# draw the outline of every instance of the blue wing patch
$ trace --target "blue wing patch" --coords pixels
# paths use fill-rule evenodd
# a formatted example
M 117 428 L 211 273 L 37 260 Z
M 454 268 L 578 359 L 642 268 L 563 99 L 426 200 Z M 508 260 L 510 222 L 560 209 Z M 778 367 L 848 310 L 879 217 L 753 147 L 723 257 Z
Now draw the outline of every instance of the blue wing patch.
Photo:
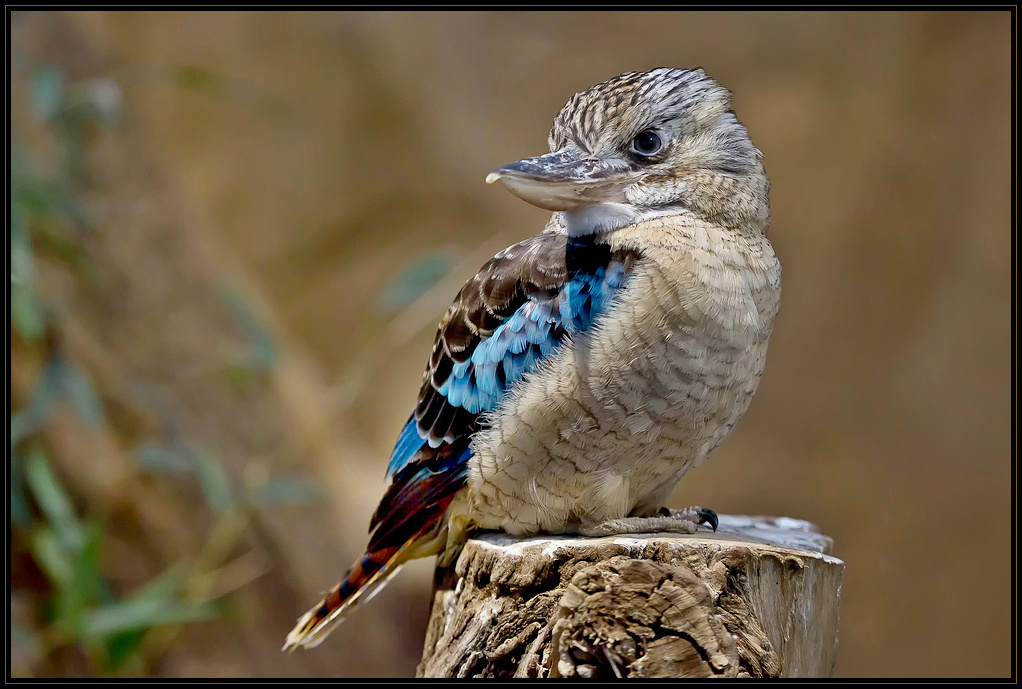
M 430 454 L 429 450 L 451 443 L 465 434 L 470 426 L 473 433 L 479 413 L 494 410 L 513 385 L 519 381 L 562 344 L 565 338 L 587 331 L 608 308 L 627 277 L 630 261 L 605 249 L 596 254 L 600 259 L 577 269 L 552 292 L 536 291 L 522 296 L 516 309 L 486 337 L 481 335 L 471 351 L 464 352 L 461 360 L 450 364 L 450 371 L 439 387 L 425 384 L 417 415 L 413 414 L 402 430 L 388 464 L 387 476 L 392 479 L 406 467 Z
M 455 364 L 450 375 L 439 390 L 450 404 L 461 407 L 474 414 L 495 409 L 508 389 L 536 367 L 541 360 L 552 353 L 567 335 L 571 336 L 586 331 L 600 314 L 604 312 L 624 280 L 624 265 L 616 262 L 607 268 L 599 267 L 591 274 L 580 274 L 565 284 L 561 292 L 552 299 L 529 299 L 487 339 L 478 344 L 469 360 Z
M 398 473 L 423 446 L 425 439 L 419 434 L 416 419 L 412 416 L 403 428 L 391 456 L 387 471 L 387 477 L 389 478 Z

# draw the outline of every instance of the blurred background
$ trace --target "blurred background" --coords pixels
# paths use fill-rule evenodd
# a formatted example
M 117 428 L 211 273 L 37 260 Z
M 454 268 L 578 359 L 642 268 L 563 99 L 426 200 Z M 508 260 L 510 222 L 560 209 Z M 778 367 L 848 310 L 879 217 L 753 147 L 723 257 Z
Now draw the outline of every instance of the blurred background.
M 619 73 L 662 66 L 702 67 L 734 93 L 735 110 L 763 154 L 773 184 L 771 237 L 784 268 L 782 308 L 759 393 L 731 440 L 679 486 L 672 505 L 708 504 L 721 513 L 783 515 L 810 520 L 835 539 L 835 554 L 846 561 L 837 676 L 1007 676 L 1013 672 L 1012 346 L 1012 14 L 1004 13 L 375 13 L 17 12 L 10 15 L 11 249 L 10 653 L 13 676 L 410 677 L 421 654 L 433 564 L 416 562 L 314 652 L 279 653 L 290 626 L 360 555 L 392 445 L 412 408 L 438 320 L 464 280 L 498 250 L 541 229 L 547 214 L 482 181 L 500 165 L 543 152 L 552 117 L 572 94 Z

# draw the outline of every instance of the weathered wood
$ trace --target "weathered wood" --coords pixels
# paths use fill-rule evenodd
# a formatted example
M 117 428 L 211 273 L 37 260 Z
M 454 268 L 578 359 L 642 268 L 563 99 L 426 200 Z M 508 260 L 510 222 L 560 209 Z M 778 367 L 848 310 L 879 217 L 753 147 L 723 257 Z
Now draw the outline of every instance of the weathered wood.
M 829 555 L 833 541 L 807 522 L 784 518 L 721 516 L 719 531 L 685 535 L 665 533 L 624 537 L 539 537 L 519 540 L 491 533 L 469 541 L 457 561 L 451 586 L 440 585 L 435 592 L 423 657 L 416 674 L 421 677 L 700 677 L 719 676 L 828 677 L 836 657 L 839 597 L 845 563 Z

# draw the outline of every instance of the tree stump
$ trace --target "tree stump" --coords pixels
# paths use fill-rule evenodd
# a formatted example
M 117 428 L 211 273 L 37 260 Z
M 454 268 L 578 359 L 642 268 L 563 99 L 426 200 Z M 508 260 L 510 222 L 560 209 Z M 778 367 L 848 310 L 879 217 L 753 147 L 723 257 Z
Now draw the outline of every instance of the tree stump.
M 447 584 L 437 584 L 418 677 L 829 677 L 836 658 L 839 601 L 844 562 L 829 555 L 833 543 L 810 523 L 787 518 L 721 516 L 718 531 L 685 535 L 668 533 L 590 538 L 556 535 L 515 540 L 503 534 L 487 534 L 468 541 Z

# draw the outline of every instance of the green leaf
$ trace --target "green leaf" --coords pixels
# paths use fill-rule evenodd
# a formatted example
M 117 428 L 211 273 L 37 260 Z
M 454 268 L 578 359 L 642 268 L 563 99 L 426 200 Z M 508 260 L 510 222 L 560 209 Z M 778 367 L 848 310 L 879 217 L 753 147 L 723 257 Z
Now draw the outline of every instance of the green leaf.
M 30 546 L 35 561 L 46 576 L 53 589 L 51 614 L 53 620 L 62 623 L 69 634 L 78 637 L 81 632 L 81 615 L 86 603 L 77 575 L 76 566 L 77 552 L 69 547 L 56 528 L 43 527 L 36 530 L 32 535 Z
M 63 391 L 61 381 L 62 371 L 59 359 L 51 358 L 44 366 L 38 382 L 27 405 L 21 410 L 10 417 L 10 447 L 13 448 L 24 438 L 38 430 L 47 419 L 55 403 L 60 397 Z
M 75 553 L 85 545 L 85 532 L 75 513 L 68 495 L 52 470 L 48 460 L 42 450 L 33 446 L 26 451 L 25 468 L 25 479 L 35 501 L 58 537 L 65 550 Z
M 175 474 L 179 475 L 192 473 L 195 469 L 195 462 L 190 450 L 184 446 L 171 446 L 152 440 L 146 440 L 139 444 L 133 451 L 136 460 L 140 467 L 153 473 Z
M 10 492 L 9 515 L 13 525 L 22 528 L 27 528 L 31 522 L 31 513 L 27 497 L 24 492 L 23 461 L 20 454 L 12 451 L 10 455 L 9 466 L 9 486 Z
M 44 527 L 35 532 L 31 540 L 31 548 L 35 561 L 54 587 L 60 589 L 67 589 L 71 587 L 74 576 L 74 567 L 72 557 L 62 544 L 62 540 L 54 528 Z
M 83 628 L 88 636 L 105 637 L 133 630 L 148 629 L 157 626 L 186 623 L 210 619 L 220 615 L 218 606 L 208 603 L 145 598 L 141 599 L 137 598 L 101 607 L 101 608 L 84 613 Z
M 10 415 L 9 431 L 10 449 L 13 450 L 21 440 L 31 434 L 37 426 L 33 419 L 24 411 Z
M 45 67 L 36 70 L 32 77 L 30 87 L 32 104 L 38 114 L 46 121 L 51 121 L 55 119 L 60 111 L 63 99 L 63 79 L 61 74 L 55 67 Z
M 457 257 L 449 250 L 426 254 L 415 259 L 396 276 L 380 297 L 381 306 L 388 311 L 397 311 L 411 303 L 440 280 L 449 272 Z
M 103 406 L 91 383 L 80 368 L 62 359 L 62 387 L 69 400 L 83 420 L 89 426 L 96 427 L 102 424 L 104 420 L 104 411 Z
M 172 446 L 149 440 L 142 443 L 135 450 L 134 454 L 140 466 L 152 472 L 180 474 L 195 472 L 199 484 L 208 505 L 219 512 L 232 508 L 235 501 L 229 479 L 222 465 L 216 456 L 202 449 L 185 446 Z
M 250 499 L 255 504 L 264 505 L 284 503 L 291 504 L 299 504 L 312 502 L 321 498 L 321 494 L 307 479 L 296 477 L 274 478 L 266 483 L 252 488 L 250 492 Z
M 35 290 L 35 270 L 31 244 L 24 227 L 22 216 L 15 203 L 10 205 L 10 316 L 11 322 L 25 341 L 34 342 L 40 338 L 44 330 L 45 320 L 43 308 Z
M 149 624 L 145 627 L 111 632 L 103 617 L 107 617 L 109 623 L 110 611 L 114 610 L 113 619 L 115 628 L 130 617 L 130 609 L 125 615 L 123 609 L 118 613 L 113 600 L 102 605 L 98 628 L 94 623 L 96 619 L 91 615 L 85 625 L 87 632 L 104 639 L 107 653 L 107 670 L 112 671 L 128 660 L 138 647 Z M 136 607 L 146 600 L 167 607 L 176 605 L 174 600 L 186 579 L 187 573 L 183 565 L 174 565 L 135 592 L 128 600 Z M 154 618 L 150 616 L 146 621 L 151 622 Z
M 10 315 L 11 323 L 22 339 L 29 343 L 37 342 L 41 337 L 45 328 L 45 319 L 43 307 L 33 288 L 29 286 L 12 284 L 10 296 Z
M 186 578 L 185 568 L 181 565 L 173 565 L 139 589 L 131 596 L 131 600 L 170 600 L 178 593 Z
M 248 303 L 241 292 L 233 289 L 226 289 L 222 291 L 222 296 L 228 308 L 247 337 L 249 349 L 250 358 L 247 362 L 251 367 L 259 369 L 270 369 L 276 363 L 278 354 L 276 344 L 266 327 L 257 319 Z
M 195 457 L 198 480 L 208 505 L 216 511 L 225 511 L 231 508 L 234 503 L 233 493 L 226 473 L 218 458 L 209 452 L 199 450 Z
M 24 172 L 19 177 L 12 180 L 12 198 L 25 215 L 34 219 L 55 218 L 78 227 L 85 225 L 85 213 L 78 198 L 66 185 L 43 179 L 28 172 Z M 69 249 L 59 249 L 66 253 Z M 49 243 L 53 244 L 54 240 L 50 238 Z M 40 224 L 36 222 L 33 227 Z
M 35 274 L 31 245 L 25 228 L 22 214 L 15 203 L 10 204 L 10 225 L 9 229 L 10 247 L 10 261 L 11 283 L 14 284 L 34 282 Z
M 101 601 L 105 598 L 113 600 L 100 568 L 103 538 L 105 532 L 103 526 L 97 522 L 90 522 L 83 529 L 83 541 L 75 553 L 74 568 L 75 568 L 74 585 L 75 600 L 80 602 L 81 606 Z
M 109 676 L 116 672 L 130 659 L 136 655 L 145 636 L 145 630 L 134 630 L 104 637 L 106 656 L 105 661 L 102 665 L 102 674 Z
M 54 618 L 66 626 L 70 633 L 79 638 L 82 634 L 82 615 L 87 608 L 103 597 L 106 583 L 102 578 L 99 567 L 103 532 L 101 525 L 94 523 L 84 526 L 79 522 L 68 497 L 41 450 L 34 447 L 28 450 L 25 465 L 25 478 L 34 498 L 47 520 L 47 524 L 35 530 L 31 539 L 31 548 L 34 558 L 54 588 Z

